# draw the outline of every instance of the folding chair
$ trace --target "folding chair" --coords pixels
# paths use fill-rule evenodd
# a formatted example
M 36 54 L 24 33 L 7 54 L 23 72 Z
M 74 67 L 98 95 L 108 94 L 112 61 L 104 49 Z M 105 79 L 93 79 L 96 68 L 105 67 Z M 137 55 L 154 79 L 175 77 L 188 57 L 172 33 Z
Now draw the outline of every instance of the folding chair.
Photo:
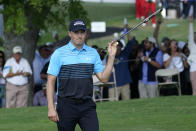
M 115 100 L 118 101 L 118 92 L 117 88 L 116 83 L 115 71 L 113 67 L 112 75 L 113 73 L 114 82 L 111 82 L 103 83 L 100 81 L 99 80 L 96 76 L 96 75 L 91 76 L 93 77 L 93 87 L 94 85 L 93 90 L 93 99 L 96 103 L 96 101 L 111 100 Z M 113 86 L 111 87 L 115 89 L 115 94 L 114 98 L 103 98 L 103 88 L 106 87 L 109 86 Z
M 160 69 L 155 72 L 156 82 L 157 80 L 158 85 L 158 89 L 157 93 L 159 97 L 160 93 L 160 88 L 165 87 L 163 88 L 167 88 L 169 86 L 174 85 L 174 87 L 176 87 L 178 91 L 178 95 L 182 96 L 181 95 L 181 90 L 180 79 L 180 75 L 179 71 L 175 68 L 176 69 Z M 159 77 L 166 78 L 172 78 L 172 76 L 176 76 L 177 74 L 177 81 L 172 81 L 172 79 L 168 80 L 170 81 L 167 80 L 163 82 L 159 82 L 158 79 Z

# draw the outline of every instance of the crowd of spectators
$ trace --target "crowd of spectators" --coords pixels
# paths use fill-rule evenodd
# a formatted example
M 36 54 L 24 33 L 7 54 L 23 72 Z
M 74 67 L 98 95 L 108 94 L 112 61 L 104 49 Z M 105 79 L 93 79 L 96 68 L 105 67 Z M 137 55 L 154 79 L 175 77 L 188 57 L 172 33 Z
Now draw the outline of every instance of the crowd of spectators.
M 118 94 L 118 98 L 124 100 L 132 98 L 150 98 L 158 96 L 157 89 L 157 82 L 155 78 L 155 72 L 159 69 L 177 69 L 180 75 L 180 83 L 181 87 L 182 95 L 195 95 L 195 89 L 196 87 L 194 79 L 196 78 L 195 76 L 196 70 L 195 65 L 196 55 L 195 57 L 196 47 L 195 41 L 196 39 L 196 34 L 193 30 L 193 19 L 194 18 L 190 17 L 190 21 L 189 34 L 187 34 L 189 37 L 188 41 L 184 42 L 175 40 L 176 39 L 171 39 L 167 37 L 163 37 L 160 45 L 158 42 L 158 34 L 161 23 L 162 23 L 160 19 L 157 20 L 156 25 L 157 25 L 154 31 L 154 35 L 146 38 L 140 43 L 138 43 L 137 38 L 128 36 L 128 41 L 124 49 L 120 40 L 119 43 L 115 59 L 114 70 L 115 68 L 116 83 Z M 161 91 L 161 95 L 178 95 L 177 89 L 173 88 L 167 88 L 162 90 Z M 106 97 L 113 98 L 115 89 L 109 86 L 108 91 L 108 95 L 103 96 Z M 165 78 L 161 81 L 176 81 L 176 76 L 170 78 Z M 107 55 L 103 61 L 103 64 L 105 64 L 107 60 Z M 111 76 L 111 81 L 113 81 L 113 76 Z M 96 46 L 97 50 L 99 48 Z

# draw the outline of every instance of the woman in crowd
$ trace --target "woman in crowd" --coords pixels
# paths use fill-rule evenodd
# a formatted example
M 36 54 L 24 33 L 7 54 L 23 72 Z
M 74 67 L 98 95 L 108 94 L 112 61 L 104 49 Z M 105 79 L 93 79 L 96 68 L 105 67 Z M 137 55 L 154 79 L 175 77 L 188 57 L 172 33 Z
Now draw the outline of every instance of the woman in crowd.
M 169 44 L 169 47 L 167 53 L 166 52 L 163 56 L 164 67 L 168 69 L 172 69 L 176 68 L 180 73 L 181 85 L 182 93 L 183 95 L 186 89 L 184 89 L 185 85 L 184 87 L 185 83 L 183 82 L 184 76 L 184 67 L 188 67 L 188 63 L 187 63 L 186 59 L 182 53 L 181 54 L 177 45 L 177 41 L 175 40 L 171 40 Z

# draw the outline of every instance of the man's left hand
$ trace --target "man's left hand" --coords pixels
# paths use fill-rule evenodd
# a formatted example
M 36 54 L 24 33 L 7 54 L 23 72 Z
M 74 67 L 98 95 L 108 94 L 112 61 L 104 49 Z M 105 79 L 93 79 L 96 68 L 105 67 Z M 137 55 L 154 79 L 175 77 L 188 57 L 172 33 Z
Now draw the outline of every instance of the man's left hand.
M 117 47 L 118 43 L 117 41 L 113 41 L 109 43 L 108 46 L 108 51 L 109 57 L 115 57 L 117 51 Z
M 145 62 L 148 62 L 149 57 L 147 56 L 145 56 L 144 59 Z

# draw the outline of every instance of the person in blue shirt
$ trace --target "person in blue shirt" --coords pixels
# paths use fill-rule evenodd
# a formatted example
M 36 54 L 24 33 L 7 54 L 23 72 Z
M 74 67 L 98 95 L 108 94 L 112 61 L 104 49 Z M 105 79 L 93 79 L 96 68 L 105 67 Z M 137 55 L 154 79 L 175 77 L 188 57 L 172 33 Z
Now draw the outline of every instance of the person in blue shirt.
M 129 70 L 128 61 L 131 49 L 134 42 L 135 41 L 131 40 L 129 41 L 128 41 L 127 45 L 126 45 L 124 50 L 122 50 L 123 45 L 119 40 L 118 43 L 119 43 L 117 47 L 117 51 L 115 59 L 114 67 L 116 80 L 116 84 L 118 91 L 118 99 L 121 94 L 121 100 L 126 100 L 130 99 L 130 84 L 132 81 L 132 79 Z M 113 88 L 109 88 L 109 98 L 114 98 L 115 94 L 115 89 Z M 113 81 L 114 78 L 112 77 L 111 76 L 110 81 Z
M 59 131 L 74 131 L 76 124 L 79 124 L 80 128 L 84 131 L 98 131 L 99 129 L 98 121 L 96 111 L 96 104 L 92 101 L 93 91 L 93 83 L 92 76 L 94 72 L 99 80 L 104 83 L 108 81 L 110 77 L 112 70 L 115 56 L 117 48 L 117 42 L 115 41 L 110 42 L 108 46 L 108 53 L 109 55 L 107 64 L 104 69 L 100 57 L 96 50 L 90 47 L 85 44 L 86 33 L 87 29 L 84 21 L 80 19 L 75 19 L 70 23 L 69 28 L 68 34 L 71 38 L 70 42 L 66 45 L 58 49 L 52 54 L 50 62 L 47 73 L 48 73 L 47 89 L 48 109 L 48 118 L 52 121 L 57 122 L 57 126 Z M 57 84 L 58 92 L 57 105 L 56 110 L 54 104 L 54 90 L 56 78 L 57 78 Z
M 155 74 L 156 70 L 162 68 L 163 62 L 163 55 L 161 51 L 155 46 L 156 42 L 155 38 L 153 37 L 149 37 L 145 40 L 144 45 L 144 49 L 143 51 L 138 53 L 136 64 L 140 67 L 139 80 L 139 84 L 138 88 L 139 90 L 139 94 L 140 98 L 149 98 L 156 97 L 157 95 L 157 83 L 155 79 Z

